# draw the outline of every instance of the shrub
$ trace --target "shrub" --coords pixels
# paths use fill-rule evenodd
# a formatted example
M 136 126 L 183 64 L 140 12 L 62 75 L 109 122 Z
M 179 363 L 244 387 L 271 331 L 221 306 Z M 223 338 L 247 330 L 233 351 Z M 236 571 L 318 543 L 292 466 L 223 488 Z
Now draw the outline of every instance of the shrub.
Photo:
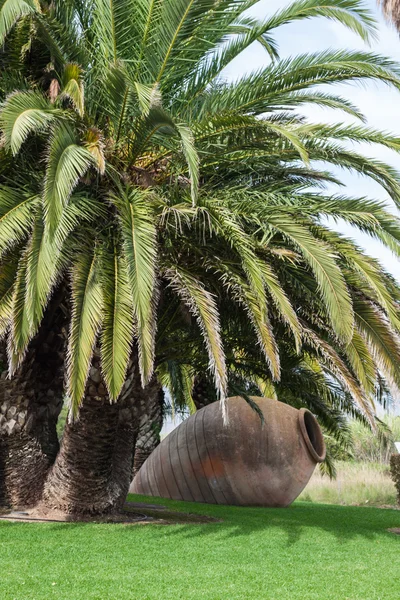
M 352 457 L 355 461 L 366 462 L 372 462 L 388 464 L 391 456 L 395 450 L 393 441 L 400 441 L 400 417 L 385 416 L 383 420 L 377 422 L 378 428 L 375 432 L 358 422 L 353 421 L 350 426 L 353 445 L 352 452 Z

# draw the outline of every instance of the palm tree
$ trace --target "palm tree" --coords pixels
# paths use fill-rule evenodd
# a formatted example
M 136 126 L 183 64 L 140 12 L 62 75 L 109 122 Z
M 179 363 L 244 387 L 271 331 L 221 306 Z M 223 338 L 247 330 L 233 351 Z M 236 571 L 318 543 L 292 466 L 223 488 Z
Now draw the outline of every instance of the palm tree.
M 67 309 L 65 301 L 60 302 L 63 295 L 61 289 L 51 300 L 39 332 L 29 349 L 23 364 L 11 380 L 7 378 L 7 346 L 3 339 L 0 348 L 2 378 L 0 384 L 0 444 L 2 448 L 0 459 L 0 468 L 3 474 L 1 478 L 0 504 L 25 505 L 35 503 L 40 496 L 49 467 L 54 461 L 59 448 L 57 433 L 57 421 L 63 401 L 63 387 L 64 375 L 63 370 L 66 336 L 65 327 L 67 323 L 65 316 Z M 0 88 L 0 100 L 3 101 L 9 92 L 22 82 L 23 78 L 35 78 L 40 68 L 37 54 L 24 65 L 24 76 L 21 71 L 22 65 L 19 55 L 13 52 L 13 44 L 8 41 L 0 52 L 0 69 L 2 73 Z M 0 286 L 4 307 L 7 303 L 7 291 L 15 274 L 16 265 L 11 262 L 2 265 Z M 3 182 L 9 164 L 9 160 L 1 150 L 1 178 Z M 5 324 L 3 313 L 0 317 L 2 332 Z
M 393 23 L 397 29 L 400 29 L 400 6 L 397 0 L 379 0 L 378 4 L 382 6 L 383 12 L 388 21 Z
M 8 338 L 9 374 L 15 376 L 38 333 L 51 297 L 70 282 L 71 313 L 66 364 L 66 391 L 70 404 L 70 421 L 64 433 L 62 446 L 44 488 L 44 502 L 71 512 L 104 512 L 121 504 L 129 484 L 138 400 L 153 380 L 154 365 L 166 359 L 157 357 L 157 322 L 162 326 L 171 301 L 197 323 L 203 338 L 218 398 L 225 398 L 228 382 L 219 311 L 222 296 L 245 312 L 274 382 L 282 377 L 279 353 L 271 318 L 284 322 L 298 351 L 304 341 L 329 356 L 312 320 L 304 327 L 302 312 L 318 306 L 342 349 L 357 345 L 358 352 L 365 352 L 367 339 L 374 372 L 377 364 L 397 379 L 397 307 L 388 294 L 380 268 L 318 221 L 322 213 L 346 219 L 398 252 L 399 226 L 381 205 L 365 199 L 328 198 L 306 191 L 336 178 L 312 166 L 315 159 L 364 173 L 379 182 L 400 203 L 400 178 L 389 166 L 348 149 L 347 141 L 379 143 L 399 152 L 400 139 L 364 126 L 309 124 L 294 110 L 311 102 L 363 117 L 346 99 L 314 89 L 318 84 L 373 79 L 400 88 L 400 70 L 394 62 L 369 52 L 334 51 L 279 60 L 272 33 L 279 25 L 310 16 L 332 17 L 367 40 L 374 36 L 374 20 L 357 0 L 334 0 L 331 4 L 302 0 L 260 22 L 246 15 L 252 1 L 222 0 L 217 7 L 204 0 L 78 1 L 7 0 L 0 4 L 0 42 L 6 42 L 0 60 L 18 63 L 2 84 L 5 98 L 0 114 L 2 164 L 0 168 L 0 249 L 3 267 L 15 269 L 1 296 L 2 334 Z M 266 47 L 268 65 L 261 71 L 227 84 L 221 76 L 225 67 L 254 41 Z M 372 380 L 365 376 L 359 402 L 367 413 Z M 374 336 L 381 321 L 394 350 L 389 357 L 383 339 Z M 291 302 L 289 286 L 299 290 L 308 307 Z M 362 364 L 353 356 L 353 368 L 361 378 Z

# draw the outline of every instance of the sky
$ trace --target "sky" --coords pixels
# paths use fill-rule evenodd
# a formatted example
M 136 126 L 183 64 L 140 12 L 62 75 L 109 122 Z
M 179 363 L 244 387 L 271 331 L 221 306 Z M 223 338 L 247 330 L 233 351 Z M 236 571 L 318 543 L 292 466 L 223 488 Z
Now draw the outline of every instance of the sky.
M 298 21 L 280 28 L 275 33 L 275 38 L 279 45 L 279 55 L 283 58 L 307 52 L 313 52 L 331 49 L 348 49 L 372 51 L 400 62 L 400 37 L 396 30 L 385 22 L 381 12 L 374 0 L 365 0 L 365 4 L 373 13 L 379 24 L 378 40 L 369 46 L 345 27 L 326 19 L 316 18 L 305 21 Z M 400 92 L 382 84 L 367 82 L 330 86 L 330 90 L 351 100 L 366 117 L 369 126 L 400 136 Z M 370 179 L 347 171 L 340 171 L 340 179 L 346 184 L 347 190 L 332 185 L 329 191 L 358 196 L 365 196 L 386 202 L 392 212 L 397 211 L 387 193 L 376 183 Z M 400 261 L 378 242 L 358 233 L 342 222 L 335 226 L 343 233 L 354 239 L 372 256 L 379 259 L 385 267 L 390 272 L 400 281 Z M 229 65 L 224 74 L 227 80 L 234 80 L 254 70 L 261 69 L 270 62 L 265 50 L 256 42 Z M 356 122 L 353 118 L 340 112 L 313 106 L 304 108 L 301 112 L 314 122 Z M 390 164 L 400 171 L 400 156 L 385 148 L 360 144 L 360 149 L 365 155 L 375 157 Z M 250 12 L 251 16 L 263 19 L 291 3 L 286 0 L 262 0 Z M 169 433 L 179 422 L 168 419 L 164 427 L 163 434 Z

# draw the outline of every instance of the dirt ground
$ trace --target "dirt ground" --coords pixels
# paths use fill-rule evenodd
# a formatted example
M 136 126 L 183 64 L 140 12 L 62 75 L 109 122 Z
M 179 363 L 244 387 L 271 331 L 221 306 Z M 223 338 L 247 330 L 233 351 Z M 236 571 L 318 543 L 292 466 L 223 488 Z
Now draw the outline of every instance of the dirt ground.
M 156 524 L 165 525 L 202 523 L 203 524 L 207 523 L 218 522 L 218 520 L 207 516 L 173 511 L 164 506 L 140 503 L 127 502 L 123 512 L 110 515 L 100 516 L 91 516 L 89 515 L 79 516 L 68 514 L 58 510 L 54 510 L 43 507 L 17 511 L 4 511 L 0 512 L 0 520 L 30 522 L 76 522 L 109 523 L 117 523 L 130 525 L 137 524 Z

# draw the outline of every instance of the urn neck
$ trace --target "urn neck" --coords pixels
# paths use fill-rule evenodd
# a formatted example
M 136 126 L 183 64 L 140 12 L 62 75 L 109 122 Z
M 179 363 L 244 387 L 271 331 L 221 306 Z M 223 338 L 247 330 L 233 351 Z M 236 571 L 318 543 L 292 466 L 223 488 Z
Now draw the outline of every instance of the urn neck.
M 299 414 L 299 423 L 302 434 L 308 450 L 312 458 L 318 463 L 324 462 L 326 455 L 326 447 L 321 429 L 314 415 L 308 409 L 300 409 Z

